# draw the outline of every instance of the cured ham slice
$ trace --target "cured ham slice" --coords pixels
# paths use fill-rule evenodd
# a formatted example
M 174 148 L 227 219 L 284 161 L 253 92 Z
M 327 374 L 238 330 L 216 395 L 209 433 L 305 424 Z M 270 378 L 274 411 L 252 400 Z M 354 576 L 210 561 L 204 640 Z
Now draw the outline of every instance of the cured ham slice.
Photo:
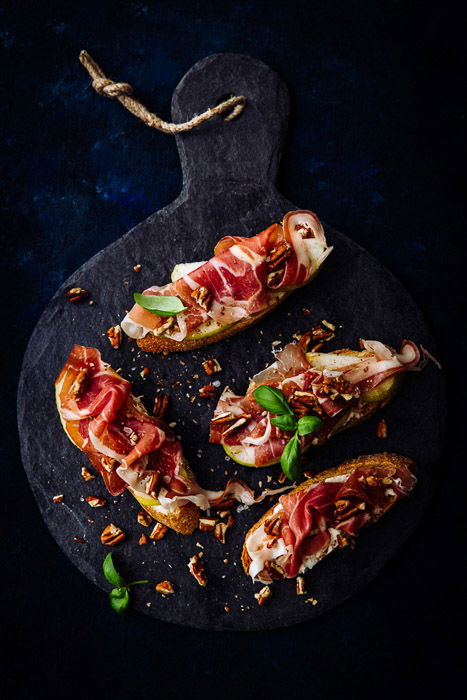
M 278 461 L 290 437 L 272 430 L 265 412 L 254 399 L 254 391 L 258 386 L 267 385 L 280 388 L 298 418 L 304 415 L 317 415 L 322 421 L 320 428 L 315 432 L 300 438 L 302 451 L 311 445 L 321 444 L 333 434 L 362 420 L 373 413 L 383 403 L 391 399 L 399 382 L 392 378 L 408 371 L 421 369 L 426 361 L 426 351 L 420 349 L 411 341 L 404 340 L 399 353 L 378 341 L 361 340 L 362 351 L 343 350 L 332 353 L 306 353 L 300 343 L 291 343 L 275 355 L 275 360 L 269 367 L 253 376 L 245 396 L 236 396 L 228 387 L 222 392 L 211 423 L 210 442 L 222 444 L 232 459 L 249 466 L 265 466 Z
M 266 491 L 257 498 L 248 486 L 237 479 L 230 480 L 222 491 L 209 491 L 199 486 L 184 457 L 180 443 L 162 419 L 149 415 L 140 400 L 131 394 L 131 384 L 122 378 L 107 364 L 102 361 L 100 354 L 96 349 L 75 345 L 55 384 L 57 405 L 62 424 L 70 440 L 87 455 L 91 463 L 101 475 L 110 493 L 115 496 L 128 489 L 152 516 L 179 531 L 188 534 L 196 527 L 199 516 L 198 507 L 205 510 L 218 505 L 231 497 L 247 505 L 260 501 L 272 492 Z
M 399 500 L 410 495 L 417 481 L 414 473 L 415 465 L 411 460 L 395 455 L 382 454 L 362 457 L 325 472 L 306 482 L 290 493 L 280 496 L 278 503 L 247 533 L 242 558 L 245 571 L 254 579 L 266 583 L 278 578 L 292 578 L 312 567 L 336 548 L 345 546 L 368 525 L 375 522 Z
M 167 326 L 167 318 L 150 312 L 136 304 L 123 320 L 121 326 L 125 333 L 131 337 L 141 339 L 152 332 L 180 343 L 207 323 L 222 328 L 249 318 L 263 312 L 276 303 L 282 294 L 309 281 L 332 249 L 327 246 L 323 229 L 317 217 L 311 212 L 290 212 L 284 219 L 284 226 L 274 224 L 253 237 L 229 236 L 222 238 L 215 247 L 214 256 L 175 281 L 161 287 L 153 286 L 142 293 L 163 296 L 174 296 L 181 300 L 186 308 Z M 203 290 L 203 301 L 199 300 L 197 290 Z

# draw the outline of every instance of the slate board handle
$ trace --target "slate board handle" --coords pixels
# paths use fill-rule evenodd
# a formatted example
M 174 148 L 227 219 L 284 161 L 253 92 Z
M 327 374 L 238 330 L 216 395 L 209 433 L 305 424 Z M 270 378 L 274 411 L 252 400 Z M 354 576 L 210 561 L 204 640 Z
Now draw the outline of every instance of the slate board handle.
M 218 116 L 193 130 L 176 136 L 183 173 L 184 188 L 194 190 L 210 188 L 219 191 L 234 184 L 270 188 L 276 179 L 283 140 L 286 132 L 289 110 L 289 100 L 287 88 L 278 75 L 262 62 L 247 56 L 232 54 L 219 54 L 206 57 L 191 68 L 178 85 L 172 98 L 172 118 L 174 122 L 184 121 L 212 106 L 231 95 L 242 95 L 246 97 L 246 105 L 242 114 L 234 121 L 224 121 L 222 116 Z

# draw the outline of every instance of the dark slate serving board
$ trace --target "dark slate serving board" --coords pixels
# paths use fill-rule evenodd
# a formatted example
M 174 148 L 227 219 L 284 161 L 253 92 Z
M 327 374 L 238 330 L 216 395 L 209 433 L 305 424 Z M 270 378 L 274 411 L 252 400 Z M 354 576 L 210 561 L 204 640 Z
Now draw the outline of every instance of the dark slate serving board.
M 211 356 L 219 360 L 223 371 L 211 377 L 243 393 L 250 376 L 272 361 L 273 341 L 290 342 L 293 334 L 327 318 L 340 326 L 327 350 L 357 346 L 359 336 L 399 346 L 401 339 L 410 337 L 436 353 L 434 342 L 415 303 L 390 272 L 346 236 L 326 226 L 328 241 L 336 247 L 315 282 L 292 295 L 281 308 L 252 328 L 225 341 L 200 350 L 163 356 L 142 354 L 127 338 L 118 351 L 111 348 L 103 333 L 120 320 L 132 303 L 132 292 L 167 281 L 174 263 L 208 259 L 216 241 L 226 234 L 253 235 L 280 218 L 286 211 L 299 208 L 286 200 L 274 187 L 288 112 L 288 96 L 283 82 L 265 65 L 248 57 L 227 54 L 208 57 L 194 66 L 181 81 L 173 96 L 173 120 L 182 121 L 229 94 L 245 94 L 248 104 L 240 118 L 228 124 L 218 117 L 196 130 L 177 137 L 184 177 L 183 191 L 174 203 L 152 216 L 83 265 L 60 288 L 44 312 L 32 336 L 25 355 L 18 396 L 18 417 L 24 466 L 45 521 L 61 548 L 83 573 L 106 592 L 109 588 L 100 568 L 108 549 L 101 545 L 99 535 L 106 524 L 113 522 L 129 534 L 127 541 L 114 549 L 114 561 L 129 580 L 148 578 L 152 584 L 133 588 L 134 609 L 162 620 L 204 629 L 257 630 L 284 626 L 308 619 L 340 603 L 370 582 L 416 529 L 436 482 L 445 418 L 443 375 L 432 363 L 420 374 L 411 374 L 399 396 L 379 415 L 308 454 L 309 466 L 318 471 L 359 455 L 389 450 L 414 458 L 421 467 L 416 493 L 362 535 L 355 550 L 345 549 L 333 554 L 306 575 L 307 596 L 296 596 L 293 581 L 274 583 L 274 597 L 269 607 L 259 608 L 252 594 L 259 589 L 242 573 L 239 558 L 245 533 L 269 505 L 262 503 L 240 512 L 224 546 L 210 533 L 196 532 L 188 538 L 171 532 L 162 541 L 139 547 L 138 538 L 145 529 L 136 523 L 137 503 L 127 492 L 118 498 L 109 498 L 99 477 L 84 483 L 79 472 L 86 459 L 68 440 L 60 425 L 54 402 L 54 381 L 74 343 L 98 347 L 106 360 L 134 382 L 134 394 L 143 395 L 149 408 L 161 381 L 172 397 L 168 421 L 176 421 L 187 457 L 204 487 L 221 488 L 229 476 L 238 475 L 256 489 L 276 483 L 280 467 L 252 470 L 227 460 L 221 447 L 208 444 L 208 427 L 215 401 L 191 400 L 207 380 L 200 363 Z M 188 558 L 202 547 L 209 585 L 200 588 L 187 570 Z M 95 304 L 70 305 L 64 294 L 72 285 L 89 289 Z M 177 594 L 163 599 L 152 587 L 163 578 L 173 581 Z M 108 506 L 92 510 L 84 499 L 88 494 L 108 497 Z M 385 441 L 375 437 L 375 426 L 382 415 L 388 420 L 389 436 Z M 152 369 L 148 380 L 139 377 L 143 366 Z M 53 505 L 52 497 L 63 492 L 64 502 Z M 313 196 L 300 206 L 313 209 Z M 132 269 L 137 263 L 143 266 L 139 273 Z

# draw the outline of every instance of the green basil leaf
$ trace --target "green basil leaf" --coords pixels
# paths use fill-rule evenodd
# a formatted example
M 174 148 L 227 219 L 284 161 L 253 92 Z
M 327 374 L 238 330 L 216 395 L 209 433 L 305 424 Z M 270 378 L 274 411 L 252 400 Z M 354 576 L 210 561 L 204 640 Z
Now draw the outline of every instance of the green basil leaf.
M 281 456 L 280 462 L 283 471 L 291 481 L 296 481 L 300 474 L 300 462 L 301 452 L 299 439 L 296 433 L 287 444 Z
M 144 294 L 134 293 L 133 297 L 137 304 L 151 313 L 162 316 L 172 316 L 185 310 L 186 308 L 178 297 L 170 296 L 160 296 L 153 294 Z
M 255 389 L 253 393 L 256 401 L 261 407 L 266 409 L 268 412 L 280 415 L 288 414 L 293 416 L 293 413 L 282 391 L 274 387 L 266 385 L 261 385 Z
M 103 564 L 103 571 L 106 578 L 110 583 L 117 587 L 123 587 L 127 585 L 125 580 L 117 571 L 113 563 L 112 557 L 112 553 L 109 553 L 105 558 Z
M 118 587 L 120 588 L 115 588 L 110 592 L 109 597 L 110 603 L 113 610 L 119 614 L 123 614 L 127 612 L 129 607 L 130 599 L 130 595 L 128 587 Z
M 275 426 L 282 430 L 289 431 L 295 431 L 297 428 L 297 421 L 293 415 L 286 414 L 284 415 L 279 415 L 271 418 L 271 423 Z
M 322 420 L 315 416 L 302 416 L 298 421 L 298 434 L 301 436 L 307 435 L 317 430 L 322 424 Z

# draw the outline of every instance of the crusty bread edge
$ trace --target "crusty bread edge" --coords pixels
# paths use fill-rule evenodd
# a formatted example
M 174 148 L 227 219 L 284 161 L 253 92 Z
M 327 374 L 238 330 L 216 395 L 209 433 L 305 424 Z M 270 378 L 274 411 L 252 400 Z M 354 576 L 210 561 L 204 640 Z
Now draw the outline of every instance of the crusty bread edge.
M 389 468 L 395 466 L 403 466 L 408 468 L 412 473 L 416 472 L 416 463 L 411 459 L 397 454 L 384 452 L 382 453 L 361 456 L 355 459 L 347 461 L 337 466 L 323 471 L 308 479 L 288 493 L 291 494 L 299 492 L 307 488 L 313 484 L 322 482 L 329 478 L 344 474 L 350 473 L 360 467 L 368 467 Z M 248 575 L 250 565 L 252 561 L 246 549 L 246 541 L 251 534 L 267 520 L 268 520 L 277 504 L 277 501 L 250 529 L 246 534 L 241 556 L 241 560 L 245 573 Z M 382 511 L 380 517 L 392 507 L 396 503 L 398 499 L 388 503 L 387 507 Z
M 255 324 L 271 312 L 289 296 L 296 289 L 294 288 L 287 292 L 279 299 L 270 305 L 265 309 L 247 318 L 232 324 L 219 331 L 203 337 L 194 339 L 186 338 L 182 341 L 178 342 L 166 337 L 156 336 L 150 333 L 144 337 L 137 340 L 138 347 L 145 352 L 181 352 L 196 349 L 202 347 L 221 341 Z

